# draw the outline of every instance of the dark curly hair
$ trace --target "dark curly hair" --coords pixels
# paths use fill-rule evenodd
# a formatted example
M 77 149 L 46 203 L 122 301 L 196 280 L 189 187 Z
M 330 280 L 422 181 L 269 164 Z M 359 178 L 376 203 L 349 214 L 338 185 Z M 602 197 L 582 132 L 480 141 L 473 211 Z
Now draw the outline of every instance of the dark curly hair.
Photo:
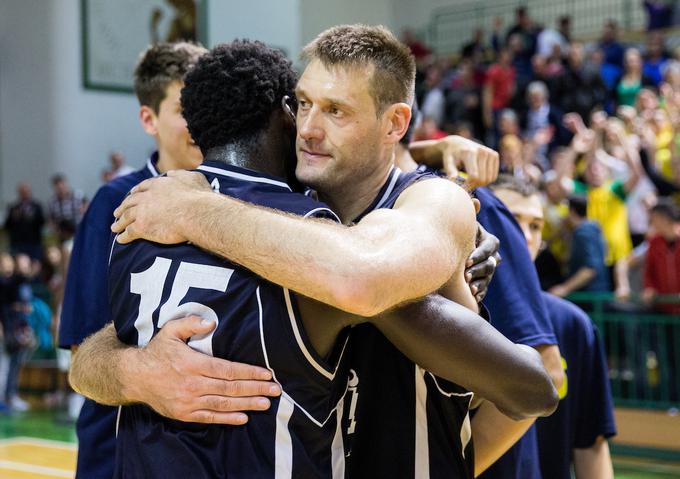
M 159 112 L 160 103 L 164 100 L 168 85 L 175 81 L 183 81 L 186 74 L 189 70 L 207 50 L 201 46 L 186 42 L 178 42 L 174 43 L 158 43 L 151 46 L 141 54 L 134 72 L 134 89 L 140 104 L 152 108 L 155 113 Z
M 236 40 L 230 43 L 218 45 L 200 59 L 197 65 L 185 78 L 185 86 L 181 93 L 181 105 L 191 136 L 204 154 L 211 148 L 251 138 L 267 127 L 271 113 L 279 108 L 284 94 L 292 97 L 296 81 L 296 75 L 289 60 L 280 51 L 273 49 L 258 41 Z

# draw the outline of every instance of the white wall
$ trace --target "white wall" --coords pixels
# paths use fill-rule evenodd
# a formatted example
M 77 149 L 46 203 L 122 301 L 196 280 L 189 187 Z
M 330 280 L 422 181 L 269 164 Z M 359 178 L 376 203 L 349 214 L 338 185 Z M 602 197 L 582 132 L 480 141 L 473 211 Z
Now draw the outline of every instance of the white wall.
M 394 28 L 393 9 L 393 0 L 301 0 L 301 27 L 302 41 L 303 45 L 315 38 L 320 32 L 334 25 L 358 23 L 371 24 L 382 24 L 390 28 Z
M 218 43 L 229 42 L 237 38 L 247 38 L 253 40 L 259 40 L 271 46 L 283 49 L 291 60 L 296 60 L 301 47 L 300 26 L 300 0 L 210 0 L 208 4 L 208 41 L 211 47 Z
M 80 0 L 47 1 L 43 0 L 0 1 L 0 126 L 0 205 L 4 214 L 4 204 L 14 198 L 14 189 L 17 181 L 28 181 L 37 197 L 44 200 L 51 196 L 50 175 L 59 172 L 66 173 L 72 185 L 91 196 L 100 184 L 100 171 L 107 166 L 109 152 L 113 149 L 121 149 L 132 166 L 141 166 L 154 143 L 142 130 L 137 119 L 138 105 L 134 95 L 86 90 L 82 87 L 80 20 Z

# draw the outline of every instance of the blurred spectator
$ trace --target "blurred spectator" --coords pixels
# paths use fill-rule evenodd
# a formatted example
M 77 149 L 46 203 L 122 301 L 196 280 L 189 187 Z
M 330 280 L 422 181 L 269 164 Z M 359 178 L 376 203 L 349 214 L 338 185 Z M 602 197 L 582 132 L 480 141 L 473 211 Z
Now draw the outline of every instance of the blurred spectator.
M 536 51 L 537 32 L 532 20 L 529 15 L 526 6 L 520 6 L 515 10 L 516 18 L 516 24 L 509 29 L 506 35 L 506 41 L 509 45 L 511 37 L 517 35 L 521 42 L 522 46 L 518 53 L 521 56 L 527 57 L 529 59 L 533 56 Z
M 557 18 L 557 29 L 547 28 L 543 29 L 538 35 L 537 40 L 537 54 L 547 58 L 553 56 L 557 49 L 557 56 L 564 56 L 568 53 L 569 47 L 571 24 L 571 18 L 566 15 Z
M 676 60 L 669 60 L 662 69 L 663 78 L 663 82 L 669 85 L 672 92 L 680 93 L 680 63 Z
M 623 70 L 621 66 L 620 66 L 605 62 L 605 54 L 603 49 L 598 47 L 591 53 L 590 58 L 589 67 L 600 74 L 610 98 L 612 98 L 616 84 L 622 75 Z M 609 113 L 613 112 L 613 105 L 607 104 L 607 110 Z
M 492 57 L 492 52 L 490 48 L 486 43 L 484 39 L 484 29 L 479 28 L 474 31 L 472 40 L 464 45 L 461 50 L 461 55 L 462 59 L 474 60 L 476 62 L 480 62 L 488 59 Z
M 643 5 L 647 13 L 648 18 L 647 27 L 648 32 L 655 30 L 666 28 L 670 26 L 673 18 L 673 6 L 666 0 L 644 0 Z
M 624 47 L 618 40 L 618 25 L 615 20 L 611 19 L 605 22 L 602 35 L 598 45 L 604 52 L 604 63 L 615 65 L 619 67 L 623 67 Z
M 668 55 L 665 50 L 664 39 L 663 35 L 659 32 L 649 32 L 647 39 L 643 68 L 642 72 L 651 80 L 654 86 L 658 86 L 662 80 L 662 71 L 668 59 Z
M 483 139 L 485 130 L 482 118 L 482 96 L 481 89 L 476 85 L 474 67 L 471 61 L 462 61 L 458 68 L 457 74 L 453 79 L 450 85 L 446 90 L 446 103 L 444 129 L 449 130 L 448 125 L 455 125 L 461 122 L 466 122 L 470 124 L 472 133 L 475 138 Z
M 628 48 L 625 52 L 623 73 L 619 80 L 616 84 L 614 90 L 617 105 L 621 105 L 634 106 L 635 104 L 637 95 L 644 86 L 654 86 L 653 80 L 642 72 L 642 60 L 639 50 L 632 48 Z
M 562 115 L 560 111 L 549 103 L 549 94 L 547 86 L 543 82 L 533 81 L 527 88 L 527 94 L 526 101 L 529 108 L 521 123 L 524 131 L 524 137 L 537 143 L 537 149 L 533 160 L 545 171 L 551 168 L 547 156 L 549 151 L 558 146 L 566 146 L 570 140 L 570 136 L 567 130 L 562 126 Z M 548 142 L 544 140 L 537 141 L 537 136 L 544 134 Z
M 554 80 L 554 102 L 562 112 L 576 112 L 583 118 L 588 118 L 592 109 L 599 105 L 604 105 L 606 98 L 606 90 L 602 79 L 599 73 L 590 68 L 585 68 L 584 61 L 584 46 L 580 43 L 573 43 L 570 48 L 564 72 Z
M 60 238 L 67 236 L 69 230 L 75 230 L 75 228 L 82 218 L 86 207 L 86 201 L 81 192 L 72 190 L 66 179 L 63 175 L 57 174 L 52 179 L 54 194 L 49 204 L 49 217 L 55 232 Z
M 650 224 L 653 235 L 649 241 L 649 247 L 645 261 L 643 285 L 643 300 L 647 303 L 651 303 L 657 295 L 680 294 L 680 240 L 680 215 L 677 207 L 670 199 L 661 199 L 651 210 L 651 217 Z M 680 314 L 680 305 L 657 305 L 658 310 L 671 314 Z
M 443 138 L 447 136 L 446 132 L 439 129 L 435 120 L 429 117 L 425 116 L 423 119 L 422 123 L 419 127 L 415 129 L 413 137 L 414 141 L 429 140 L 435 140 Z
M 502 48 L 499 54 L 498 62 L 491 65 L 488 70 L 486 80 L 483 91 L 483 117 L 486 128 L 494 128 L 493 145 L 497 144 L 498 138 L 498 117 L 501 111 L 508 106 L 515 89 L 515 83 L 516 73 L 512 64 L 512 54 L 508 48 Z
M 568 223 L 573 231 L 569 260 L 568 277 L 563 283 L 554 286 L 549 290 L 553 294 L 562 297 L 576 291 L 603 292 L 611 291 L 609 276 L 605 263 L 605 246 L 600 228 L 596 222 L 587 220 L 587 201 L 585 197 L 577 196 L 572 196 L 569 201 Z
M 438 126 L 443 124 L 446 102 L 442 86 L 442 69 L 437 65 L 433 65 L 426 71 L 425 84 L 426 90 L 423 97 L 421 109 L 423 116 L 434 120 L 435 124 Z
M 30 187 L 25 183 L 20 183 L 17 187 L 17 191 L 18 197 L 17 201 L 9 206 L 6 220 L 4 226 L 9 236 L 10 248 L 13 254 L 23 253 L 38 259 L 42 257 L 42 229 L 45 222 L 41 205 L 33 199 Z
M 412 30 L 408 29 L 403 31 L 402 39 L 404 44 L 408 46 L 415 58 L 417 63 L 429 57 L 432 52 L 430 48 L 417 38 Z
M 114 178 L 126 175 L 136 170 L 125 163 L 125 158 L 122 153 L 118 151 L 115 151 L 110 154 L 111 172 Z

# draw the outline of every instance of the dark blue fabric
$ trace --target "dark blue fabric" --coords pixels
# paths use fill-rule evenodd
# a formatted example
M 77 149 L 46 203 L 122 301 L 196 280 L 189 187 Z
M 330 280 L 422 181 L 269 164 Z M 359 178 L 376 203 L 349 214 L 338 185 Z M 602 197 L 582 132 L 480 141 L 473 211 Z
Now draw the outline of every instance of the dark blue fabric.
M 605 246 L 601 231 L 599 227 L 595 222 L 589 221 L 584 221 L 574 230 L 572 240 L 571 253 L 569 263 L 569 276 L 574 275 L 580 268 L 585 267 L 595 269 L 596 275 L 590 282 L 580 289 L 580 291 L 597 292 L 604 292 L 611 291 L 609 276 L 607 268 L 605 264 Z
M 542 345 L 555 345 L 557 341 L 544 304 L 537 274 L 526 246 L 526 240 L 513 216 L 501 201 L 487 188 L 478 188 L 475 193 L 481 204 L 478 220 L 486 230 L 498 237 L 501 242 L 500 253 L 503 259 L 496 271 L 484 302 L 491 315 L 491 324 L 510 340 L 514 342 L 534 347 Z M 503 456 L 480 477 L 484 479 L 540 479 L 535 427 L 533 425 L 526 434 Z
M 70 261 L 59 328 L 59 347 L 67 349 L 81 343 L 85 338 L 99 330 L 111 320 L 108 303 L 107 267 L 112 241 L 110 227 L 114 219 L 113 212 L 131 188 L 153 175 L 147 164 L 142 169 L 109 182 L 98 190 L 77 229 Z M 76 424 L 76 429 L 79 442 L 77 477 L 87 479 L 109 479 L 113 478 L 115 451 L 115 427 L 117 408 L 105 406 L 86 400 Z M 153 153 L 151 160 L 154 165 L 157 160 L 157 153 Z
M 561 400 L 557 409 L 551 416 L 538 419 L 536 424 L 538 439 L 541 471 L 544 478 L 557 479 L 571 479 L 570 468 L 574 448 L 590 448 L 599 436 L 610 437 L 616 434 L 616 428 L 606 360 L 602 344 L 596 328 L 586 314 L 574 304 L 550 294 L 543 293 L 548 312 L 560 345 L 560 349 L 565 366 L 567 395 Z
M 136 241 L 126 245 L 114 244 L 109 267 L 109 299 L 118 337 L 127 344 L 144 346 L 165 323 L 188 314 L 197 314 L 217 321 L 216 329 L 205 338 L 191 338 L 189 346 L 216 357 L 269 368 L 284 392 L 280 397 L 272 399 L 268 411 L 251 413 L 247 425 L 235 427 L 178 422 L 163 417 L 145 405 L 124 406 L 121 412 L 117 440 L 115 478 L 273 478 L 277 461 L 289 459 L 293 477 L 331 477 L 332 444 L 337 430 L 335 409 L 346 391 L 347 373 L 339 364 L 337 371 L 313 350 L 287 290 L 266 281 L 247 270 L 188 243 L 167 246 L 145 241 Z M 220 162 L 206 161 L 199 168 L 215 191 L 248 202 L 302 216 L 337 218 L 326 206 L 310 198 L 294 192 L 280 179 Z M 284 430 L 288 432 L 290 449 L 285 448 L 287 441 L 279 437 Z M 290 407 L 288 415 L 279 416 Z

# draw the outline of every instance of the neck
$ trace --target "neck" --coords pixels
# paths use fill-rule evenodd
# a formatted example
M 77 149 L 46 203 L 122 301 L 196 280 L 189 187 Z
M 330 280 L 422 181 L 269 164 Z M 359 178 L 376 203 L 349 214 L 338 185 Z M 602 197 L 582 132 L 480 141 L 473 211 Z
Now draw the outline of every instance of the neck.
M 281 152 L 274 148 L 271 143 L 262 142 L 259 138 L 249 141 L 241 141 L 211 148 L 206 153 L 204 157 L 205 161 L 219 161 L 229 165 L 241 167 L 280 178 L 285 178 L 284 164 Z
M 324 193 L 319 192 L 319 198 L 330 206 L 339 216 L 344 225 L 352 222 L 371 205 L 387 180 L 389 174 L 394 163 L 394 157 L 390 162 L 381 162 L 368 174 L 364 178 L 364 182 L 355 177 L 350 178 L 347 185 L 344 185 L 340 188 L 335 188 L 332 194 Z

